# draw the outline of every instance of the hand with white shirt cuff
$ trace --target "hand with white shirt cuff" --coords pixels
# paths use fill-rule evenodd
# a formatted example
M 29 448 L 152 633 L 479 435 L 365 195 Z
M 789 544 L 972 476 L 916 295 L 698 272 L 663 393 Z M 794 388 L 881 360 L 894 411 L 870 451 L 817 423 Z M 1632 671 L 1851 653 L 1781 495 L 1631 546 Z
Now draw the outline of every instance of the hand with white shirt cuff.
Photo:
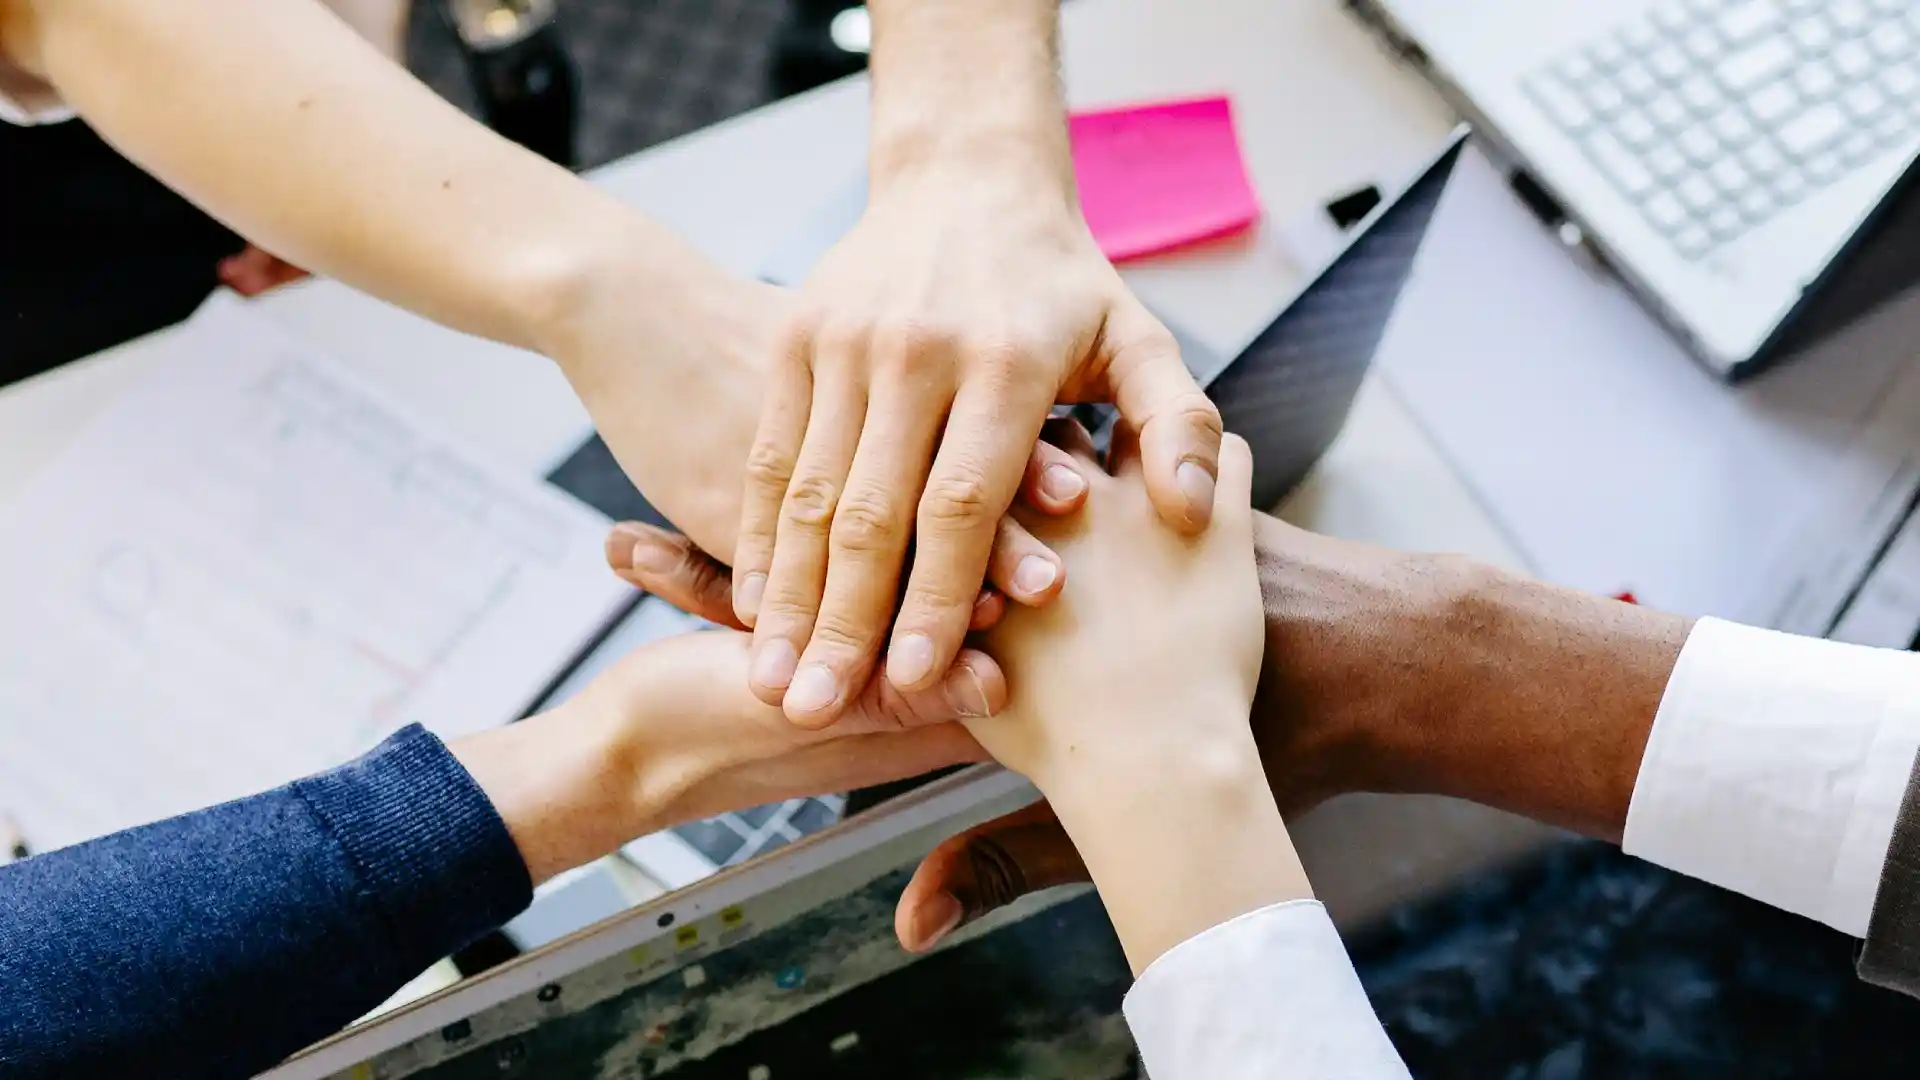
M 1909 991 L 1920 988 L 1920 961 L 1893 956 L 1919 952 L 1911 870 L 1920 860 L 1920 784 L 1913 779 L 1920 740 L 1920 655 L 1796 637 L 1715 620 L 1694 620 L 1538 582 L 1457 557 L 1406 554 L 1307 533 L 1258 515 L 1254 525 L 1265 604 L 1266 660 L 1252 722 L 1272 789 L 1289 816 L 1350 790 L 1439 794 L 1482 803 L 1623 845 L 1628 853 L 1868 939 L 1862 974 Z M 925 948 L 951 905 L 969 921 L 1027 891 L 1086 878 L 1064 834 L 1043 809 L 982 826 L 932 854 L 899 922 L 907 944 Z

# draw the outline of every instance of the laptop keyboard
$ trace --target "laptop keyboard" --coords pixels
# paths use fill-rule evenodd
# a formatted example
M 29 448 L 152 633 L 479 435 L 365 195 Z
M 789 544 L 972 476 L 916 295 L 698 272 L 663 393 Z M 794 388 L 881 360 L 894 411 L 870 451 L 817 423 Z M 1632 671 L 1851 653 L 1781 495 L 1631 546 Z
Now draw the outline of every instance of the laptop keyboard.
M 1760 226 L 1884 154 L 1913 153 L 1920 128 L 1920 0 L 1667 0 L 1580 50 L 1561 57 L 1525 80 L 1526 91 L 1604 176 L 1688 259 L 1697 260 Z

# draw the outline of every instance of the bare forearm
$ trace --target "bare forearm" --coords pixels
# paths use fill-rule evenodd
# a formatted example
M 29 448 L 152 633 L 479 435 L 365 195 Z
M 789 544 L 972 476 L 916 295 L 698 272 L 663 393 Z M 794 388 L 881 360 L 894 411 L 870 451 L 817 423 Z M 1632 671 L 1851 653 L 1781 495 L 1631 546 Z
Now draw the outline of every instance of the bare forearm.
M 1242 729 L 1241 739 L 1142 752 L 1136 747 L 1086 748 L 1086 755 L 1039 782 L 1086 863 L 1136 975 L 1176 945 L 1243 914 L 1289 900 L 1311 898 L 1311 889 L 1262 772 L 1257 751 Z
M 532 348 L 548 348 L 544 335 L 613 244 L 649 251 L 659 289 L 648 299 L 666 305 L 700 260 L 673 237 L 564 171 L 473 123 L 383 56 L 315 0 L 172 0 L 164 5 L 111 0 L 0 0 L 9 55 L 56 86 L 83 117 L 128 157 L 258 244 L 290 260 L 465 331 Z
M 1072 197 L 1072 172 L 1058 72 L 1058 0 L 873 0 L 868 6 L 874 22 L 873 83 L 873 177 L 876 189 L 931 162 L 965 160 L 1022 172 Z
M 1409 555 L 1314 536 L 1263 518 L 1257 526 L 1268 625 L 1267 658 L 1253 724 L 1276 791 L 1291 810 L 1349 790 L 1431 793 L 1463 798 L 1617 842 L 1651 725 L 1691 622 L 1680 617 L 1544 584 L 1458 558 Z

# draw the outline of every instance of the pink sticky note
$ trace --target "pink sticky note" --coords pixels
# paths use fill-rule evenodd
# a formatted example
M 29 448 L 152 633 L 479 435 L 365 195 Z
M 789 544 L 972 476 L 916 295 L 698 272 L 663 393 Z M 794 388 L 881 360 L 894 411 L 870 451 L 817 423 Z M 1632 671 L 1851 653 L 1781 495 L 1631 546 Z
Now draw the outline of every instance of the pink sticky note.
M 1246 170 L 1234 126 L 1230 101 L 1224 95 L 1193 100 L 1136 106 L 1076 114 L 1070 118 L 1071 143 L 1082 204 L 1090 227 L 1105 254 L 1115 262 L 1241 231 L 1259 218 L 1261 209 Z

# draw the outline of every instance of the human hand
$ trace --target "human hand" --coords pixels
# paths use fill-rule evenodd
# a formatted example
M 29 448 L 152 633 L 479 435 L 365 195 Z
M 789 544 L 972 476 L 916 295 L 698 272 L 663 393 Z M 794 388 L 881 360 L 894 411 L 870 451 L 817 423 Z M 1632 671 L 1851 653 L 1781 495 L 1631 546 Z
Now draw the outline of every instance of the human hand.
M 1064 556 L 1074 575 L 1066 591 L 1042 611 L 1014 612 L 983 639 L 1009 677 L 1009 708 L 998 717 L 964 722 L 982 746 L 1003 764 L 1030 777 L 1045 795 L 1098 887 L 1136 972 L 1174 945 L 1215 924 L 1275 902 L 1311 895 L 1262 772 L 1248 720 L 1261 662 L 1261 607 L 1252 547 L 1251 454 L 1240 439 L 1225 440 L 1213 527 L 1201 538 L 1184 538 L 1157 527 L 1141 481 L 1137 445 L 1123 427 L 1116 438 L 1114 477 L 1095 476 L 1085 510 L 1070 522 L 1036 523 L 1036 533 Z M 965 916 L 958 901 L 936 905 L 923 893 L 905 897 L 898 930 L 909 945 L 923 945 Z M 1083 864 L 1064 856 L 1042 871 L 1045 884 L 1080 872 Z M 1046 809 L 1020 818 L 1028 839 L 1047 836 Z
M 863 685 L 885 644 L 887 678 L 900 688 L 922 688 L 938 678 L 962 644 L 973 599 L 995 544 L 1029 546 L 1017 527 L 1003 524 L 1048 411 L 1058 401 L 1113 401 L 1142 434 L 1145 485 L 1160 519 L 1189 535 L 1205 527 L 1212 511 L 1220 431 L 1219 415 L 1187 371 L 1171 334 L 1133 296 L 1097 248 L 1077 210 L 1070 183 L 1027 182 L 1024 172 L 973 162 L 973 168 L 930 164 L 879 177 L 862 221 L 813 273 L 778 345 L 766 403 L 748 466 L 746 499 L 736 551 L 736 612 L 755 632 L 754 692 L 801 724 L 826 724 L 845 706 L 848 688 Z M 1058 562 L 1031 544 L 1036 582 Z
M 867 687 L 832 731 L 809 731 L 792 725 L 745 690 L 748 635 L 715 630 L 656 641 L 630 655 L 557 708 L 517 724 L 455 741 L 450 748 L 486 793 L 506 823 L 536 883 L 612 851 L 627 840 L 690 820 L 789 798 L 891 782 L 955 764 L 986 759 L 976 742 L 953 719 L 963 714 L 988 714 L 1004 705 L 1006 687 L 997 667 L 981 653 L 965 652 L 941 686 L 904 694 L 878 681 Z
M 1314 534 L 1258 513 L 1254 532 L 1265 611 L 1265 662 L 1251 720 L 1267 777 L 1282 810 L 1291 819 L 1331 797 L 1353 791 L 1437 794 L 1467 799 L 1612 841 L 1619 838 L 1653 716 L 1691 625 L 1688 619 L 1532 581 L 1461 557 L 1412 554 Z M 897 921 L 903 945 L 923 951 L 946 933 L 1034 890 L 1088 880 L 1086 869 L 1057 818 L 1042 804 L 953 837 L 928 856 L 903 897 Z

